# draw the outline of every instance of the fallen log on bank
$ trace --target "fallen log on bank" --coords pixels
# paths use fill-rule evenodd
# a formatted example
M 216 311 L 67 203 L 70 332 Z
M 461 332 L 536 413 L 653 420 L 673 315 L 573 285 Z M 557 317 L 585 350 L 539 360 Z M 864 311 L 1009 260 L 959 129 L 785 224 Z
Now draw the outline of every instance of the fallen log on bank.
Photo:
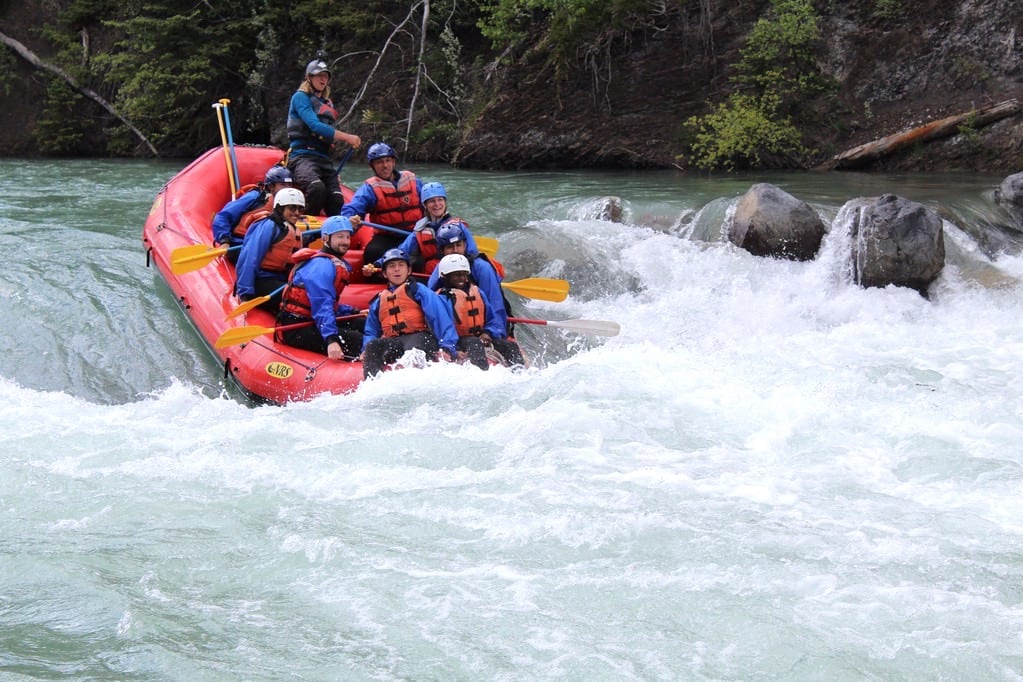
M 92 89 L 80 85 L 67 73 L 58 67 L 43 61 L 38 57 L 22 43 L 0 32 L 0 42 L 8 46 L 26 61 L 37 68 L 43 69 L 52 73 L 63 79 L 73 89 L 96 102 L 112 115 L 122 122 L 150 150 L 154 157 L 159 156 L 157 149 L 141 131 L 114 109 L 112 105 Z
M 950 136 L 964 128 L 975 129 L 1013 115 L 1020 111 L 1020 102 L 1014 98 L 993 105 L 930 122 L 912 129 L 884 137 L 855 147 L 837 155 L 827 162 L 818 166 L 818 170 L 844 169 L 853 168 L 883 157 L 908 146 Z

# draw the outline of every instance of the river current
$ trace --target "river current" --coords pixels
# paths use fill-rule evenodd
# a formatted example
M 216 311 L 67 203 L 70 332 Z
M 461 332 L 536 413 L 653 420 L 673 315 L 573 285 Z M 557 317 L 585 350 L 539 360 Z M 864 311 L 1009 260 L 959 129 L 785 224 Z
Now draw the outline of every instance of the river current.
M 388 373 L 351 394 L 278 407 L 252 405 L 230 386 L 143 253 L 141 227 L 157 191 L 185 162 L 5 161 L 0 196 L 0 314 L 0 678 L 9 679 L 224 680 L 852 680 L 1023 679 L 1023 256 L 990 195 L 1001 177 L 792 174 L 702 178 L 671 172 L 488 173 L 429 166 L 415 170 L 447 185 L 452 209 L 481 234 L 497 238 L 510 280 L 536 276 L 569 279 L 572 295 L 563 304 L 512 298 L 515 314 L 529 318 L 615 320 L 622 332 L 614 338 L 584 337 L 548 327 L 518 327 L 535 366 L 523 373 L 446 365 Z M 887 192 L 923 202 L 944 216 L 947 263 L 928 300 L 905 288 L 861 289 L 850 281 L 841 206 L 850 199 Z M 759 181 L 773 182 L 816 208 L 831 228 L 817 259 L 804 263 L 757 258 L 719 239 L 735 199 Z M 622 201 L 622 223 L 596 219 L 605 196 Z M 343 178 L 355 186 L 366 171 L 353 163 Z

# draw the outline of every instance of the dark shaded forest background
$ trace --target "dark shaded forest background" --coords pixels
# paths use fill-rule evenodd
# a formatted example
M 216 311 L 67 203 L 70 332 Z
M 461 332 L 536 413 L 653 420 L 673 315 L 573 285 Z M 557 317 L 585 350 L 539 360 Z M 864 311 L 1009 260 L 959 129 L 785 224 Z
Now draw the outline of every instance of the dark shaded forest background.
M 228 97 L 234 142 L 284 145 L 287 106 L 309 60 L 320 54 L 333 67 L 332 96 L 343 118 L 339 126 L 369 142 L 385 139 L 409 161 L 441 161 L 474 168 L 639 168 L 722 169 L 814 167 L 850 147 L 930 121 L 1023 96 L 1023 3 L 1006 0 L 929 1 L 889 0 L 523 0 L 383 2 L 234 0 L 230 2 L 163 0 L 1 0 L 0 5 L 0 74 L 0 141 L 6 156 L 143 156 L 190 157 L 221 142 L 212 103 Z M 959 124 L 953 136 L 907 147 L 870 163 L 868 169 L 1014 172 L 1022 165 L 1023 121 L 1018 113 L 988 125 Z M 14 40 L 52 70 L 33 63 L 12 46 Z

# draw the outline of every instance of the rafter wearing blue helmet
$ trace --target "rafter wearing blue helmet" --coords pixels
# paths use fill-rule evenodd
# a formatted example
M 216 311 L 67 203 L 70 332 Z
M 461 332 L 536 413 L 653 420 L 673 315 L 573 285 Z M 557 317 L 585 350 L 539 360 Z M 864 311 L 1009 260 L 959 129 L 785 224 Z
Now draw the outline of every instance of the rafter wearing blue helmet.
M 448 212 L 447 194 L 446 189 L 442 183 L 434 181 L 423 184 L 421 195 L 425 215 L 415 225 L 413 231 L 399 247 L 411 256 L 414 272 L 431 274 L 441 257 L 435 240 L 436 230 L 445 223 L 456 222 L 462 226 L 467 245 L 467 253 L 474 254 L 478 253 L 478 248 L 466 223 L 458 218 L 452 218 Z
M 293 179 L 291 172 L 283 166 L 274 165 L 266 173 L 261 184 L 248 186 L 237 198 L 226 203 L 222 209 L 215 214 L 212 223 L 212 236 L 215 244 L 230 247 L 240 245 L 245 233 L 253 221 L 264 216 L 272 211 L 273 196 L 278 190 L 292 185 Z M 237 250 L 228 252 L 228 258 L 233 264 L 237 259 Z
M 335 167 L 331 157 L 335 143 L 340 142 L 358 148 L 362 145 L 359 136 L 336 129 L 337 112 L 330 98 L 329 82 L 331 75 L 328 65 L 320 58 L 308 63 L 303 81 L 291 98 L 287 121 L 287 131 L 289 139 L 289 167 L 293 172 L 296 184 L 306 195 L 308 214 L 316 216 L 323 212 L 329 216 L 338 214 L 344 202 Z
M 442 349 L 450 360 L 457 356 L 457 338 L 450 307 L 439 295 L 411 278 L 411 269 L 408 256 L 399 249 L 389 249 L 380 259 L 387 285 L 370 303 L 363 335 L 363 368 L 365 377 L 374 376 L 387 365 L 395 362 L 406 352 L 414 348 L 419 349 L 435 360 Z
M 470 264 L 470 272 L 472 280 L 486 296 L 492 307 L 496 318 L 504 330 L 508 327 L 508 315 L 501 285 L 502 279 L 497 270 L 484 254 L 468 254 L 467 243 L 461 225 L 449 223 L 439 228 L 436 234 L 437 245 L 442 257 L 451 254 L 460 254 L 466 257 Z M 430 275 L 427 285 L 431 290 L 437 290 L 440 274 L 438 270 L 434 270 Z
M 349 248 L 353 230 L 348 220 L 339 216 L 333 216 L 324 220 L 320 232 L 324 245 L 318 250 L 303 248 L 291 256 L 295 266 L 289 275 L 288 284 L 283 293 L 280 311 L 277 318 L 277 327 L 312 321 L 313 325 L 277 332 L 275 339 L 293 346 L 325 354 L 332 360 L 353 359 L 361 353 L 363 318 L 337 319 L 358 314 L 357 308 L 339 302 L 351 275 L 351 266 L 343 259 Z
M 391 146 L 383 142 L 377 142 L 370 146 L 367 152 L 367 160 L 374 173 L 357 190 L 350 201 L 342 208 L 341 215 L 350 218 L 357 228 L 366 220 L 410 233 L 416 223 L 422 216 L 421 197 L 422 183 L 411 170 L 396 170 L 397 154 Z M 364 249 L 364 262 L 369 263 L 376 261 L 386 250 L 399 247 L 405 238 L 404 234 L 363 226 L 357 231 L 354 247 Z

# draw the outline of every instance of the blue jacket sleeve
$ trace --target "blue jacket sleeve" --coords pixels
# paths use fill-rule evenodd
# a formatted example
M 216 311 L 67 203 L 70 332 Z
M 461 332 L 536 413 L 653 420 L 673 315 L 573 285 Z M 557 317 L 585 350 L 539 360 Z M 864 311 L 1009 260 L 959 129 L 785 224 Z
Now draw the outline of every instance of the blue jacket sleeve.
M 363 333 L 363 344 L 362 349 L 364 351 L 370 342 L 382 336 L 382 329 L 379 320 L 379 308 L 380 302 L 379 298 L 375 298 L 371 303 L 369 307 Z
M 479 253 L 478 247 L 472 234 L 467 225 L 463 222 L 461 227 L 466 243 L 466 253 L 470 255 L 475 255 Z
M 419 252 L 419 247 L 415 232 L 412 232 L 406 237 L 398 248 L 411 258 L 414 258 Z
M 376 205 L 376 196 L 372 188 L 365 183 L 356 190 L 351 201 L 344 205 L 341 212 L 342 216 L 348 218 L 357 215 L 364 218 L 366 214 L 371 212 Z
M 315 258 L 310 262 L 304 265 L 295 276 L 295 281 L 300 280 L 305 287 L 310 301 L 312 316 L 321 335 L 325 339 L 330 336 L 338 334 L 335 309 L 337 304 L 338 294 L 334 287 L 335 267 L 329 259 L 323 258 Z
M 440 279 L 440 275 L 439 268 L 435 268 L 430 274 L 426 286 L 432 291 L 436 291 L 439 286 Z
M 492 265 L 482 258 L 474 258 L 471 265 L 472 270 L 471 274 L 477 285 L 490 304 L 486 307 L 493 310 L 496 321 L 502 329 L 500 335 L 491 334 L 501 339 L 506 336 L 507 319 L 508 315 L 504 305 L 503 293 L 501 285 L 501 281 Z
M 451 305 L 440 296 L 425 286 L 419 285 L 416 289 L 414 297 L 422 308 L 427 321 L 434 334 L 438 339 L 440 347 L 452 354 L 456 353 L 456 346 L 458 338 L 454 325 Z
M 483 301 L 485 307 L 484 330 L 494 338 L 505 338 L 507 335 L 507 327 L 505 323 L 503 326 L 495 313 L 495 310 L 486 294 L 480 289 L 480 295 Z
M 261 195 L 260 190 L 251 190 L 240 197 L 227 203 L 214 217 L 212 223 L 212 235 L 215 242 L 219 244 L 227 244 L 231 232 L 239 223 L 243 215 L 258 206 Z
M 245 235 L 236 265 L 236 278 L 235 293 L 242 299 L 255 297 L 255 280 L 261 264 L 270 246 L 276 227 L 271 218 L 266 218 L 253 224 Z
M 296 91 L 292 97 L 289 109 L 289 117 L 293 117 L 301 119 L 312 132 L 317 135 L 332 143 L 334 139 L 334 128 L 324 123 L 318 119 L 313 109 L 309 95 L 301 91 Z

